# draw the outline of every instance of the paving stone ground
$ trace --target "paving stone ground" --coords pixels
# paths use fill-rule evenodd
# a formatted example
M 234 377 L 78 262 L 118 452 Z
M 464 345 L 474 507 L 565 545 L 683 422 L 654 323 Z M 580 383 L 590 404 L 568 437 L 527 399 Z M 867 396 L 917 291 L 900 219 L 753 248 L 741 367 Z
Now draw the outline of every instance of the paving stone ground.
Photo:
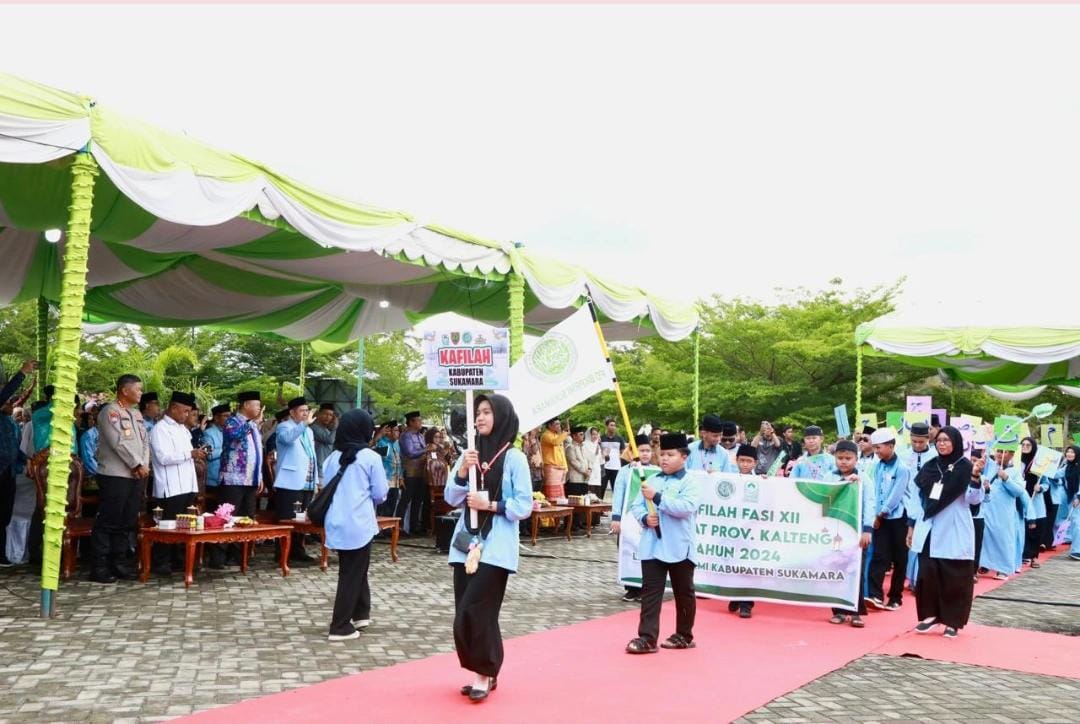
M 49 622 L 39 618 L 37 580 L 30 571 L 0 569 L 0 719 L 29 720 L 61 720 L 108 721 L 120 718 L 165 718 L 453 650 L 451 634 L 452 602 L 451 574 L 444 554 L 437 553 L 426 539 L 405 539 L 399 546 L 400 562 L 391 564 L 387 544 L 378 541 L 372 556 L 373 625 L 359 640 L 330 644 L 325 639 L 336 586 L 336 566 L 324 574 L 315 567 L 294 568 L 286 579 L 272 566 L 273 548 L 260 548 L 246 577 L 238 569 L 199 572 L 194 585 L 185 591 L 181 577 L 102 586 L 80 579 L 61 585 L 57 618 Z M 511 577 L 501 620 L 505 637 L 511 637 L 620 612 L 634 606 L 620 601 L 622 590 L 615 582 L 615 539 L 602 533 L 591 539 L 542 539 L 537 547 L 525 543 L 520 574 Z
M 1004 670 L 910 658 L 871 655 L 864 657 L 746 715 L 738 722 L 882 722 L 886 721 L 1040 723 L 1044 724 L 1076 722 L 1076 703 L 1080 698 L 1080 680 L 1019 673 Z
M 973 604 L 971 620 L 980 624 L 1023 629 L 1076 636 L 1080 634 L 1080 561 L 1072 560 L 1066 555 L 1058 555 L 1041 561 L 1043 567 L 1028 572 L 1005 583 L 986 597 L 978 597 Z
M 96 721 L 164 719 L 451 650 L 451 576 L 445 560 L 425 539 L 405 539 L 400 546 L 401 562 L 391 564 L 387 545 L 378 541 L 372 557 L 373 627 L 357 641 L 330 644 L 325 639 L 336 583 L 336 567 L 324 574 L 314 567 L 295 568 L 286 579 L 272 566 L 272 549 L 262 547 L 246 577 L 236 569 L 200 572 L 192 588 L 185 591 L 180 577 L 102 586 L 80 579 L 62 584 L 56 620 L 39 619 L 37 580 L 31 571 L 0 569 L 0 721 Z M 863 721 L 868 711 L 881 719 L 933 717 L 935 700 L 926 699 L 926 710 L 889 699 L 891 690 L 915 690 L 926 681 L 960 682 L 937 698 L 969 721 L 1050 721 L 1063 712 L 1062 702 L 1077 699 L 1076 682 L 949 664 L 868 656 L 748 715 L 746 720 Z M 615 538 L 601 534 L 589 539 L 544 538 L 536 548 L 525 543 L 520 574 L 512 577 L 501 620 L 505 636 L 513 637 L 634 608 L 620 601 L 621 589 L 615 582 Z M 1078 633 L 1080 609 L 979 599 L 972 618 L 979 623 Z M 1066 602 L 1080 602 L 1080 563 L 1058 558 L 996 590 L 994 596 Z M 1033 685 L 1050 694 L 1030 697 Z

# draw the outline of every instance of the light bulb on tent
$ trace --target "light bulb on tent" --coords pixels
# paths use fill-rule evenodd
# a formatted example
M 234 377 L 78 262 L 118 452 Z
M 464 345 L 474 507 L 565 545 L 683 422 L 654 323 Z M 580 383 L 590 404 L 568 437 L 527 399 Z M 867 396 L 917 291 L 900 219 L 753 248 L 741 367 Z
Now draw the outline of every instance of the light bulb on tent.
M 62 234 L 61 230 L 53 228 L 54 229 L 49 229 L 44 232 L 44 236 L 46 241 L 50 243 L 56 243 L 60 241 Z

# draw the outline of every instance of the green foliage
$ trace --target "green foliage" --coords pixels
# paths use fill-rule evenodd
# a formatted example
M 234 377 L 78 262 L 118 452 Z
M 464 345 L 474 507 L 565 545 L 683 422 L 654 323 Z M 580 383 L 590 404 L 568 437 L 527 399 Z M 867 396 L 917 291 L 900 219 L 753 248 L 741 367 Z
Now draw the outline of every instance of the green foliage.
M 892 311 L 899 284 L 868 290 L 845 290 L 840 280 L 834 280 L 826 290 L 814 293 L 804 289 L 779 290 L 773 304 L 715 296 L 702 307 L 700 350 L 700 413 L 716 413 L 754 432 L 762 420 L 798 425 L 820 424 L 827 430 L 833 426 L 833 407 L 843 403 L 854 416 L 856 359 L 852 336 L 857 325 Z M 634 428 L 651 421 L 668 428 L 695 431 L 697 423 L 693 418 L 693 340 L 674 343 L 650 338 L 613 353 L 613 360 Z M 937 406 L 987 417 L 1016 411 L 1015 405 L 992 398 L 976 386 L 956 385 L 955 392 L 943 386 L 937 376 L 890 359 L 866 356 L 864 360 L 862 410 L 877 412 L 883 419 L 885 411 L 904 409 L 906 394 L 932 394 Z M 606 416 L 619 416 L 613 393 L 605 393 L 577 407 L 569 413 L 574 422 L 600 424 Z M 957 405 L 947 404 L 954 393 Z

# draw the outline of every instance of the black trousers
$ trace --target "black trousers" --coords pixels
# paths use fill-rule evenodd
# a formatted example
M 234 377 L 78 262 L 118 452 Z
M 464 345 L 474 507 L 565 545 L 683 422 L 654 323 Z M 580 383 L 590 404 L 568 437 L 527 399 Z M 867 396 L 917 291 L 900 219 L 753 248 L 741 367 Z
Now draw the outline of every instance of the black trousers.
M 975 537 L 975 546 L 974 559 L 976 571 L 978 569 L 978 561 L 980 560 L 985 530 L 985 519 L 981 518 L 973 518 Z
M 465 669 L 484 676 L 497 677 L 500 671 L 505 656 L 499 623 L 499 616 L 504 597 L 509 574 L 508 570 L 481 562 L 473 575 L 466 574 L 463 563 L 452 564 L 455 601 L 455 615 L 453 625 L 455 645 L 460 665 Z
M 329 633 L 336 635 L 350 634 L 355 630 L 350 620 L 369 620 L 371 611 L 371 599 L 368 575 L 369 571 L 371 547 L 370 543 L 362 548 L 338 551 L 338 582 Z
M 392 517 L 400 517 L 402 513 L 400 504 L 401 496 L 401 488 L 388 488 L 387 497 L 385 501 L 377 506 L 376 511 L 377 516 Z
M 300 503 L 300 510 L 305 512 L 315 492 L 311 490 L 294 490 L 275 488 L 273 490 L 273 503 L 275 516 L 277 521 L 295 519 L 295 503 Z M 290 557 L 296 558 L 305 554 L 302 534 L 294 533 L 291 536 Z
M 12 518 L 16 491 L 16 479 L 13 471 L 10 467 L 0 475 L 0 560 L 6 560 L 6 529 Z
M 643 584 L 641 598 L 641 609 L 638 632 L 639 637 L 656 644 L 659 634 L 659 621 L 666 580 L 670 576 L 676 608 L 676 632 L 690 642 L 693 638 L 693 628 L 696 612 L 696 602 L 693 578 L 696 564 L 689 560 L 684 560 L 677 563 L 668 563 L 654 559 L 641 561 Z
M 111 557 L 115 561 L 127 555 L 130 536 L 136 534 L 139 511 L 142 500 L 145 481 L 132 478 L 103 475 L 99 474 L 97 478 L 99 489 L 99 507 L 92 530 L 95 568 L 106 568 Z
M 974 561 L 934 558 L 929 555 L 931 535 L 927 539 L 919 558 L 918 582 L 916 589 L 917 614 L 920 621 L 933 618 L 946 626 L 958 629 L 967 624 L 971 610 L 974 586 Z
M 850 615 L 857 614 L 861 616 L 867 614 L 867 609 L 865 600 L 867 589 L 867 581 L 864 572 L 866 570 L 867 556 L 867 550 L 863 549 L 861 553 L 859 570 L 860 584 L 858 595 L 858 604 L 856 610 L 833 607 L 831 612 L 835 615 Z
M 162 508 L 162 520 L 174 520 L 178 514 L 183 514 L 189 506 L 194 505 L 198 493 L 188 493 L 166 498 L 155 498 L 151 500 L 153 506 Z M 182 546 L 161 544 L 155 544 L 152 551 L 153 563 L 154 567 L 163 567 L 176 564 L 183 565 L 184 555 Z
M 1025 560 L 1034 560 L 1038 559 L 1043 530 L 1047 523 L 1047 518 L 1041 518 L 1034 521 L 1025 521 L 1025 540 L 1022 558 Z M 1026 528 L 1032 522 L 1036 523 L 1034 528 Z
M 1047 513 L 1045 525 L 1042 529 L 1040 543 L 1047 550 L 1052 550 L 1055 532 L 1055 523 L 1058 511 L 1058 505 L 1047 499 L 1046 503 Z
M 217 487 L 218 505 L 228 503 L 234 505 L 233 516 L 254 517 L 257 491 L 257 486 L 221 485 Z M 241 544 L 231 543 L 224 548 L 228 557 L 239 563 L 241 556 Z M 210 550 L 211 562 L 221 562 L 222 553 Z M 211 546 L 219 551 L 222 549 L 217 546 Z
M 611 489 L 614 490 L 614 486 L 619 470 L 608 470 L 605 466 L 602 470 L 600 489 L 598 494 L 602 501 L 605 494 L 606 488 L 610 485 Z
M 405 488 L 399 506 L 400 514 L 404 515 L 407 508 L 410 534 L 425 533 L 429 513 L 430 504 L 426 480 L 422 477 L 405 477 Z
M 873 531 L 873 551 L 869 569 L 870 573 L 866 588 L 868 596 L 890 602 L 901 603 L 906 573 L 908 550 L 906 542 L 907 528 L 906 520 L 903 517 L 891 520 L 881 520 L 878 528 Z M 887 599 L 883 592 L 885 575 L 890 563 L 893 568 Z

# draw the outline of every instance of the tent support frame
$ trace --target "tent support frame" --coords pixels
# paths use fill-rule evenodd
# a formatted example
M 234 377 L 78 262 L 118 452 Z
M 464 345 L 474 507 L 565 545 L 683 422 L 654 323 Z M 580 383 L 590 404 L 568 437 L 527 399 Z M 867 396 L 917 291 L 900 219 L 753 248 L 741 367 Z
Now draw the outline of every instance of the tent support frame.
M 73 404 L 77 390 L 82 319 L 85 301 L 91 219 L 95 179 L 98 174 L 98 167 L 87 146 L 75 155 L 71 170 L 72 192 L 62 271 L 57 339 L 53 352 L 52 371 L 55 403 L 49 451 L 44 523 L 44 538 L 41 589 L 41 617 L 48 618 L 55 614 L 55 593 L 58 587 L 62 543 L 65 524 L 72 442 Z

